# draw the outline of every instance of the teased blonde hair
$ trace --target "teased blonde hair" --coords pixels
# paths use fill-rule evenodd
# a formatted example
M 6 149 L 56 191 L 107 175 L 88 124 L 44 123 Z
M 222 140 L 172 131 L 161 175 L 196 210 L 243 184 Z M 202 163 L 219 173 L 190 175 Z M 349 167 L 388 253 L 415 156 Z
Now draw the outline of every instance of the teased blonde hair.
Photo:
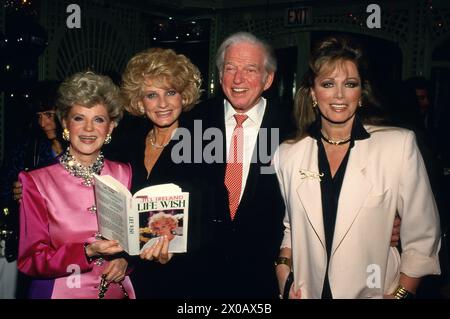
M 181 94 L 183 103 L 183 111 L 189 111 L 198 103 L 201 93 L 201 85 L 202 81 L 200 72 L 196 66 L 185 56 L 181 54 L 176 54 L 172 49 L 153 48 L 141 52 L 135 55 L 128 63 L 122 78 L 122 90 L 126 100 L 125 109 L 134 115 L 144 115 L 142 108 L 139 107 L 138 103 L 143 97 L 143 90 L 146 82 L 150 80 L 155 82 L 165 88 L 172 88 Z

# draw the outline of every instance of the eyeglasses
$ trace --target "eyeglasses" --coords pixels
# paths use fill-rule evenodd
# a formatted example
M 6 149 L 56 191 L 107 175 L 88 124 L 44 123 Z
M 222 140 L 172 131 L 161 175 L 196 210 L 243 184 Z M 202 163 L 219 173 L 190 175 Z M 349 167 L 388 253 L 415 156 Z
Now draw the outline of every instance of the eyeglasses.
M 53 118 L 56 114 L 56 112 L 54 111 L 46 111 L 42 112 L 36 112 L 36 116 L 38 120 L 39 120 L 44 117 L 48 119 L 49 119 Z

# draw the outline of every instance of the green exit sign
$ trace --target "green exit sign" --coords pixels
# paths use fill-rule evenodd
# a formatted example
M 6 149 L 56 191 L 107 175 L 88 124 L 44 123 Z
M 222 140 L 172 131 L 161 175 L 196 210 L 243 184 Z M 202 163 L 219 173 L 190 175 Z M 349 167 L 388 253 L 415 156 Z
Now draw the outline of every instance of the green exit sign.
M 288 26 L 294 26 L 311 25 L 312 23 L 312 8 L 310 7 L 298 7 L 296 8 L 290 8 L 286 9 L 285 21 L 285 25 Z

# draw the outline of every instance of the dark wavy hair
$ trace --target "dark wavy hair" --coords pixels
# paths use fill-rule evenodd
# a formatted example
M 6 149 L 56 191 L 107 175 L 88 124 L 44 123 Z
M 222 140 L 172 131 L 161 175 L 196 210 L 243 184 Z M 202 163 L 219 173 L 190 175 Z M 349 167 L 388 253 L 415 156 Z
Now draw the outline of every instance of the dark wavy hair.
M 307 135 L 310 128 L 320 117 L 319 109 L 312 106 L 313 102 L 311 94 L 311 90 L 314 85 L 314 81 L 319 74 L 328 72 L 344 61 L 351 61 L 356 65 L 361 79 L 361 87 L 362 91 L 361 96 L 362 107 L 358 107 L 356 113 L 364 124 L 379 124 L 384 123 L 384 115 L 379 103 L 373 94 L 368 73 L 368 64 L 366 60 L 361 46 L 352 39 L 344 36 L 338 36 L 334 37 L 329 37 L 321 41 L 315 46 L 310 59 L 308 69 L 303 78 L 294 100 L 294 115 L 297 127 L 296 141 Z

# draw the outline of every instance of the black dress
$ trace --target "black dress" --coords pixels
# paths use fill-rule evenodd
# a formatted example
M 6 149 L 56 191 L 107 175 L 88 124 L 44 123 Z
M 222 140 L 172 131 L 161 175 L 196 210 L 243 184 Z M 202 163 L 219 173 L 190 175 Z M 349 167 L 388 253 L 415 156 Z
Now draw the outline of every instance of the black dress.
M 189 163 L 175 163 L 172 159 L 171 153 L 174 146 L 178 141 L 172 139 L 162 152 L 149 175 L 144 165 L 145 142 L 147 134 L 152 126 L 148 123 L 141 128 L 139 135 L 133 138 L 133 147 L 128 153 L 128 160 L 131 164 L 133 172 L 132 185 L 132 193 L 149 186 L 167 183 L 177 184 L 182 190 L 190 193 L 189 207 L 188 252 L 174 255 L 168 263 L 163 265 L 153 261 L 142 260 L 138 257 L 133 258 L 134 270 L 130 276 L 138 299 L 151 298 L 190 298 L 202 296 L 204 292 L 202 284 L 207 279 L 202 277 L 204 263 L 202 259 L 204 258 L 200 252 L 204 237 L 204 231 L 202 225 L 202 217 L 206 201 L 202 198 L 207 195 L 207 190 L 194 165 Z

